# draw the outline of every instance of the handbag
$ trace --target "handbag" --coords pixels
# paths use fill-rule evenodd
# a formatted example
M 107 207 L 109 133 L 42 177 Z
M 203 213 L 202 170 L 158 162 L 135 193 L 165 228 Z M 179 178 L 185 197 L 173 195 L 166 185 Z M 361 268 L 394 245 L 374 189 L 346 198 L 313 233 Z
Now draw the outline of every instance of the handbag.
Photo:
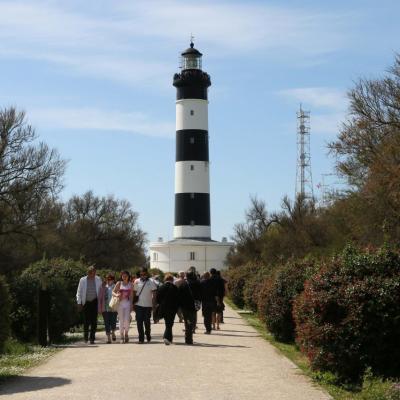
M 112 295 L 112 297 L 109 303 L 109 306 L 114 312 L 117 311 L 118 307 L 120 303 L 120 300 L 118 296 Z
M 197 300 L 194 300 L 194 302 L 195 310 L 198 311 L 201 309 L 201 303 L 202 305 L 201 301 Z
M 139 300 L 139 298 L 144 288 L 148 281 L 149 280 L 146 280 L 140 291 L 138 295 L 135 294 L 133 297 L 133 304 L 136 304 Z

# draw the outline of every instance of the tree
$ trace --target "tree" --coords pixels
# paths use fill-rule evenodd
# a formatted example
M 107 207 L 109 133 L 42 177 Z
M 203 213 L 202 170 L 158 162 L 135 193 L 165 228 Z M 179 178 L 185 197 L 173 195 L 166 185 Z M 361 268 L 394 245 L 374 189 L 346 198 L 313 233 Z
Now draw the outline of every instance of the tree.
M 261 240 L 264 233 L 273 222 L 268 215 L 265 202 L 254 197 L 250 197 L 251 204 L 248 210 L 245 211 L 246 222 L 235 224 L 234 229 L 234 234 L 232 238 L 235 243 L 235 249 L 229 253 L 228 258 L 229 265 L 236 266 L 245 264 L 252 261 L 257 262 L 261 262 L 261 246 L 262 242 Z
M 88 191 L 82 196 L 74 196 L 63 206 L 62 219 L 59 230 L 62 241 L 62 254 L 75 259 L 84 258 L 87 262 L 94 263 L 99 268 L 108 268 L 121 269 L 134 266 L 142 266 L 145 262 L 144 246 L 145 242 L 145 235 L 138 225 L 138 213 L 133 211 L 129 202 L 116 199 L 112 196 L 100 197 L 95 196 L 92 191 Z
M 383 78 L 374 80 L 360 79 L 348 94 L 350 101 L 350 117 L 343 126 L 337 140 L 329 144 L 330 151 L 338 157 L 337 166 L 338 172 L 346 177 L 351 185 L 361 188 L 365 185 L 373 169 L 377 164 L 390 166 L 394 162 L 398 164 L 399 160 L 397 150 L 394 154 L 389 150 L 394 144 L 397 149 L 399 142 L 398 135 L 400 128 L 400 56 L 397 56 L 394 64 L 389 70 L 389 74 Z M 388 152 L 394 157 L 387 160 Z M 388 167 L 387 172 L 392 169 Z
M 44 204 L 54 199 L 62 188 L 62 180 L 65 168 L 65 161 L 61 160 L 56 150 L 49 148 L 46 144 L 36 141 L 37 137 L 34 130 L 26 121 L 25 114 L 12 107 L 0 110 L 0 242 L 1 246 L 0 263 L 0 269 L 5 270 L 11 268 L 14 259 L 13 254 L 16 240 L 22 246 L 36 240 L 35 232 L 40 225 L 49 222 L 39 216 Z
M 321 217 L 321 210 L 317 208 L 314 201 L 299 195 L 293 203 L 286 195 L 282 200 L 281 211 L 273 214 L 272 216 L 274 223 L 273 227 L 264 234 L 263 247 L 263 258 L 266 263 L 276 262 L 277 261 L 284 262 L 293 257 L 303 257 L 313 252 L 320 252 L 326 244 L 328 240 L 326 227 L 324 221 Z
M 330 151 L 337 157 L 337 169 L 340 174 L 347 178 L 348 182 L 360 194 L 360 201 L 365 202 L 368 214 L 368 219 L 359 222 L 368 226 L 368 230 L 374 230 L 379 232 L 380 242 L 384 240 L 398 240 L 400 236 L 400 230 L 397 222 L 400 215 L 400 56 L 397 56 L 393 65 L 386 76 L 380 79 L 371 80 L 361 79 L 349 93 L 350 103 L 350 115 L 348 120 L 343 126 L 337 140 L 329 144 Z
M 315 203 L 299 195 L 293 203 L 286 195 L 282 201 L 281 211 L 268 214 L 264 202 L 255 198 L 251 198 L 251 205 L 246 212 L 246 219 L 245 223 L 236 224 L 234 228 L 235 234 L 233 238 L 235 247 L 228 256 L 228 265 L 237 266 L 252 263 L 269 266 L 279 263 L 283 263 L 293 257 L 303 257 L 309 254 L 324 254 L 331 238 L 331 231 L 327 225 L 327 220 L 324 216 L 324 211 L 316 207 Z

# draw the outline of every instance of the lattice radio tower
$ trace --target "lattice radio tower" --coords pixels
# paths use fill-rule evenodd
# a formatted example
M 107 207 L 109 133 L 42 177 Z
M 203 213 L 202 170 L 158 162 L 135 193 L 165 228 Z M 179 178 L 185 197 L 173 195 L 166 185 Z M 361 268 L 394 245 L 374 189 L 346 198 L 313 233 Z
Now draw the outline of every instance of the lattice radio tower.
M 304 111 L 301 105 L 297 115 L 297 157 L 296 180 L 296 198 L 300 195 L 305 199 L 314 200 L 311 164 L 310 141 L 310 111 Z

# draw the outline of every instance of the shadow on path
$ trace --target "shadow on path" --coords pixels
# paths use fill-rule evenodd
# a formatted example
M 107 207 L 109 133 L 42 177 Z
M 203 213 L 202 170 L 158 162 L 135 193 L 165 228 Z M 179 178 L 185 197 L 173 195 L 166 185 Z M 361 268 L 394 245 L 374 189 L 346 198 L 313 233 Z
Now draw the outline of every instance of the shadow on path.
M 72 344 L 74 343 L 68 344 L 53 344 L 52 347 L 54 348 L 58 348 L 62 349 L 67 348 L 96 348 L 101 344 L 105 344 L 100 342 L 94 344 L 90 344 L 92 345 L 82 343 Z
M 221 328 L 223 329 L 217 330 L 212 330 L 218 332 L 218 333 L 229 332 L 236 333 L 234 332 L 243 333 L 248 333 L 250 335 L 254 334 L 254 332 L 247 330 L 248 331 L 242 330 L 225 329 Z
M 234 334 L 225 334 L 220 331 L 213 331 L 212 335 L 215 336 L 223 336 L 232 337 L 236 337 L 241 338 L 239 337 L 246 338 L 254 338 L 261 337 L 261 335 L 255 334 L 253 334 L 249 333 L 248 335 Z
M 201 347 L 220 348 L 250 348 L 249 346 L 239 345 L 226 345 L 220 344 L 200 343 L 196 342 L 192 345 L 188 345 L 184 343 L 179 342 L 175 342 L 174 345 L 181 346 L 186 346 Z
M 0 387 L 0 395 L 18 393 L 26 392 L 35 391 L 46 389 L 50 389 L 56 387 L 65 385 L 71 383 L 71 380 L 59 377 L 46 377 L 24 376 L 17 376 L 10 381 L 9 381 L 3 386 L 5 387 Z

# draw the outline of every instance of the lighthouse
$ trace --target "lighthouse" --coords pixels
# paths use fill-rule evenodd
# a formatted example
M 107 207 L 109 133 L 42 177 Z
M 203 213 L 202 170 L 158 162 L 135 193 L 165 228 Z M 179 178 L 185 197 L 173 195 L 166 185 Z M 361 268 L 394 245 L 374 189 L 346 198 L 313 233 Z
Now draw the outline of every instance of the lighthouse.
M 209 146 L 208 117 L 208 89 L 211 85 L 210 76 L 202 70 L 202 53 L 195 48 L 192 39 L 189 47 L 181 53 L 181 71 L 173 76 L 173 85 L 176 89 L 176 140 L 175 163 L 175 188 L 174 193 L 175 199 L 173 240 L 164 242 L 161 237 L 157 242 L 150 244 L 150 262 L 151 268 L 157 268 L 167 272 L 177 272 L 193 266 L 201 273 L 211 268 L 221 269 L 225 268 L 225 258 L 232 244 L 224 238 L 220 242 L 211 239 L 211 212 L 210 189 Z
M 210 206 L 209 161 L 208 124 L 208 88 L 211 84 L 210 76 L 202 70 L 202 54 L 194 46 L 192 41 L 189 48 L 182 53 L 181 66 L 182 71 L 174 75 L 173 84 L 176 88 L 176 150 L 175 173 L 175 214 L 174 239 L 194 239 L 211 240 Z

